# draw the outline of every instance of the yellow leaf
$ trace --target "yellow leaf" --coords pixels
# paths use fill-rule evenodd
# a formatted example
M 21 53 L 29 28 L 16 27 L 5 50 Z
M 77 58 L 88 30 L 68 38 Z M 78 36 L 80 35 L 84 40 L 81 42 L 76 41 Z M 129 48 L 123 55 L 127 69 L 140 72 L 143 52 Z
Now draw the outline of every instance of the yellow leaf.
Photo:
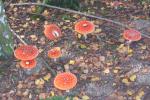
M 51 74 L 49 72 L 47 75 L 42 78 L 46 81 L 47 81 L 51 78 Z
M 144 91 L 140 91 L 139 94 L 140 97 L 144 96 Z
M 83 44 L 80 44 L 80 48 L 83 49 L 87 48 L 87 46 Z
M 83 95 L 85 96 L 82 96 L 82 100 L 89 100 L 90 99 L 87 95 Z
M 92 77 L 91 80 L 92 81 L 99 81 L 100 79 L 101 78 L 94 76 L 96 77 Z
M 54 91 L 51 91 L 50 94 L 50 96 L 55 96 L 55 95 Z
M 77 97 L 73 97 L 73 100 L 79 100 L 79 98 Z
M 133 91 L 129 90 L 127 90 L 127 94 L 131 96 L 132 94 L 133 96 Z
M 117 71 L 119 70 L 115 69 L 113 71 L 115 74 L 119 72 Z
M 75 60 L 71 60 L 70 59 L 69 64 L 74 65 L 75 64 Z
M 67 26 L 63 26 L 63 28 L 64 30 L 68 28 Z
M 99 33 L 102 32 L 102 29 L 97 29 L 96 28 L 95 33 Z
M 35 84 L 39 86 L 40 85 L 44 85 L 45 81 L 41 78 L 36 80 L 35 79 Z
M 124 44 L 122 44 L 117 48 L 120 49 L 124 47 Z
M 130 75 L 130 79 L 129 77 L 130 81 L 133 81 L 131 82 L 135 81 L 136 77 L 136 75 L 132 75 L 131 77 Z
M 136 96 L 135 99 L 136 100 L 141 100 L 141 97 L 140 96 Z
M 124 78 L 122 81 L 122 83 L 124 83 L 128 85 L 129 83 L 128 79 Z

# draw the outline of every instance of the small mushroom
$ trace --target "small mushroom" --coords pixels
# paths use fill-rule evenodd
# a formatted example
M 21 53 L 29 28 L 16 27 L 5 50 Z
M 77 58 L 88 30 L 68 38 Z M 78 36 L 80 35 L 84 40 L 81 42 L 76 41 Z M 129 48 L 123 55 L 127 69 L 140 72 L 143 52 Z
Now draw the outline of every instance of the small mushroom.
M 50 40 L 54 40 L 57 39 L 62 36 L 61 29 L 55 24 L 48 24 L 50 25 L 45 25 L 44 28 L 45 28 L 44 31 L 45 36 Z
M 37 48 L 35 46 L 29 45 L 23 45 L 19 47 L 14 51 L 14 55 L 17 59 L 22 60 L 30 60 L 34 59 L 38 56 L 39 52 Z
M 125 30 L 123 33 L 123 37 L 127 40 L 131 42 L 134 41 L 139 41 L 141 38 L 141 33 L 139 31 L 132 29 L 128 29 L 130 30 Z
M 85 20 L 84 20 L 77 22 L 75 25 L 75 31 L 83 35 L 84 35 L 85 39 L 87 38 L 87 34 L 91 33 L 95 31 L 95 26 L 92 22 Z
M 129 51 L 130 47 L 131 42 L 135 41 L 139 41 L 141 38 L 141 33 L 139 31 L 132 29 L 127 29 L 129 30 L 124 30 L 123 35 L 123 36 L 127 41 L 128 39 L 127 47 L 128 45 L 128 49 Z
M 34 58 L 33 60 L 22 60 L 20 63 L 21 67 L 25 69 L 31 69 L 35 67 L 36 67 L 37 62 Z
M 61 49 L 60 47 L 55 47 L 51 49 L 48 51 L 48 57 L 54 59 L 55 62 L 59 57 L 61 57 L 62 56 Z
M 61 90 L 65 90 L 68 91 L 76 86 L 77 82 L 77 77 L 73 74 L 69 72 L 64 72 L 59 74 L 55 77 L 54 82 L 54 86 L 59 89 Z

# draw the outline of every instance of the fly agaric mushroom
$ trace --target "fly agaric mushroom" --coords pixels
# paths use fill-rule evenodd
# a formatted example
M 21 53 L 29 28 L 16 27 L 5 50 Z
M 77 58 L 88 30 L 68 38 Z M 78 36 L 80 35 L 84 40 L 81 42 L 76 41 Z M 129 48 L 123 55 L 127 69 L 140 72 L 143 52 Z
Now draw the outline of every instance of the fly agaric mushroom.
M 123 37 L 127 40 L 128 40 L 127 46 L 128 44 L 128 51 L 130 48 L 130 43 L 133 41 L 139 41 L 141 38 L 141 33 L 139 31 L 132 29 L 127 29 L 129 30 L 125 30 L 123 33 Z
M 60 47 L 56 47 L 52 48 L 52 49 L 48 51 L 48 57 L 54 59 L 55 62 L 57 59 L 57 58 L 61 57 L 62 54 L 61 51 Z
M 34 59 L 38 56 L 39 52 L 37 48 L 35 46 L 29 45 L 23 45 L 19 47 L 14 51 L 14 55 L 17 59 L 22 60 L 30 60 Z
M 50 25 L 45 25 L 44 28 L 45 28 L 44 31 L 45 36 L 50 40 L 54 40 L 62 36 L 61 30 L 57 25 L 53 24 L 48 24 Z
M 73 74 L 69 72 L 63 72 L 65 73 L 61 73 L 56 76 L 54 80 L 54 86 L 59 89 L 62 90 L 66 90 L 67 91 L 73 88 L 74 88 L 77 83 L 77 77 Z
M 141 38 L 141 33 L 139 31 L 132 29 L 128 29 L 130 30 L 125 30 L 123 33 L 123 37 L 127 40 L 131 42 L 134 41 L 139 41 Z
M 21 67 L 25 69 L 31 69 L 35 67 L 36 67 L 36 66 L 37 63 L 35 59 L 31 60 L 22 60 L 20 63 Z
M 85 39 L 87 38 L 87 34 L 91 33 L 95 31 L 95 25 L 89 21 L 85 20 L 84 20 L 77 22 L 75 25 L 75 31 L 83 35 L 84 35 Z

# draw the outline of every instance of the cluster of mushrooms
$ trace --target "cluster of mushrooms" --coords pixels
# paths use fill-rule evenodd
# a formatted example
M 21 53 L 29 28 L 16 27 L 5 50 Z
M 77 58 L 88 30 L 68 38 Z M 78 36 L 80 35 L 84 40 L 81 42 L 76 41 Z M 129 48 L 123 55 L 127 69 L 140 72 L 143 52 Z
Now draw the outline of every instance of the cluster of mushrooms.
M 23 45 L 19 47 L 14 51 L 14 55 L 17 59 L 21 60 L 20 62 L 20 66 L 25 69 L 30 69 L 28 70 L 35 68 L 37 63 L 36 58 L 38 56 L 39 52 L 36 46 L 30 45 Z M 66 90 L 66 91 L 71 89 L 76 86 L 77 82 L 77 78 L 73 73 L 69 72 L 62 72 L 64 73 L 57 74 L 57 75 L 54 80 L 54 86 L 59 89 L 62 90 Z M 92 22 L 85 20 L 81 20 L 75 24 L 75 31 L 82 35 L 83 35 L 86 39 L 88 34 L 94 32 L 95 30 L 95 26 Z M 48 39 L 52 41 L 57 39 L 61 37 L 63 35 L 60 28 L 55 24 L 44 25 L 44 34 Z M 123 32 L 123 37 L 127 40 L 129 45 L 132 41 L 137 41 L 141 39 L 141 33 L 139 31 L 132 29 L 128 29 Z M 48 51 L 48 57 L 55 60 L 63 55 L 61 52 L 61 48 L 59 47 L 54 47 Z

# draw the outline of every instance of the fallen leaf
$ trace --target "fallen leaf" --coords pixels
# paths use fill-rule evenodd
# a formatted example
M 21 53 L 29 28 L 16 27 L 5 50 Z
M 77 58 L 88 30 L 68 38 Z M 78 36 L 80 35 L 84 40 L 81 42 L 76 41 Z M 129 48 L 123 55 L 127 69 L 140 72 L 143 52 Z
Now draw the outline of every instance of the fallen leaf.
M 102 30 L 100 27 L 100 29 L 97 29 L 96 28 L 95 33 L 99 33 L 103 31 Z
M 51 95 L 52 97 L 56 95 L 55 94 L 54 91 L 51 91 L 50 93 L 50 97 Z
M 91 81 L 95 82 L 93 81 L 99 81 L 100 79 L 100 77 L 95 76 L 91 78 Z
M 80 48 L 82 49 L 86 49 L 88 47 L 86 45 L 82 44 L 80 44 Z
M 51 74 L 49 73 L 42 78 L 46 81 L 47 81 L 51 78 Z
M 129 85 L 130 82 L 129 82 L 127 78 L 123 78 L 125 79 L 122 79 L 122 83 L 127 84 L 125 85 Z
M 136 79 L 136 75 L 131 75 L 133 76 L 130 76 L 129 80 L 130 78 L 130 81 L 134 82 Z
M 89 100 L 90 99 L 89 96 L 85 95 L 83 97 L 82 95 L 82 100 Z
M 131 96 L 132 94 L 133 96 L 133 91 L 129 90 L 127 90 L 127 94 Z
M 119 72 L 117 71 L 119 70 L 115 69 L 112 71 L 116 74 Z
M 40 79 L 36 79 L 35 82 L 35 83 L 37 86 L 44 85 L 45 81 L 41 78 Z
M 110 73 L 110 72 L 109 68 L 106 68 L 106 70 L 105 68 L 103 72 L 106 74 Z
M 142 49 L 144 50 L 148 47 L 146 45 L 142 45 L 141 48 Z
M 77 97 L 73 97 L 73 100 L 81 100 Z
M 74 65 L 75 64 L 75 60 L 70 60 L 69 63 L 70 65 Z

